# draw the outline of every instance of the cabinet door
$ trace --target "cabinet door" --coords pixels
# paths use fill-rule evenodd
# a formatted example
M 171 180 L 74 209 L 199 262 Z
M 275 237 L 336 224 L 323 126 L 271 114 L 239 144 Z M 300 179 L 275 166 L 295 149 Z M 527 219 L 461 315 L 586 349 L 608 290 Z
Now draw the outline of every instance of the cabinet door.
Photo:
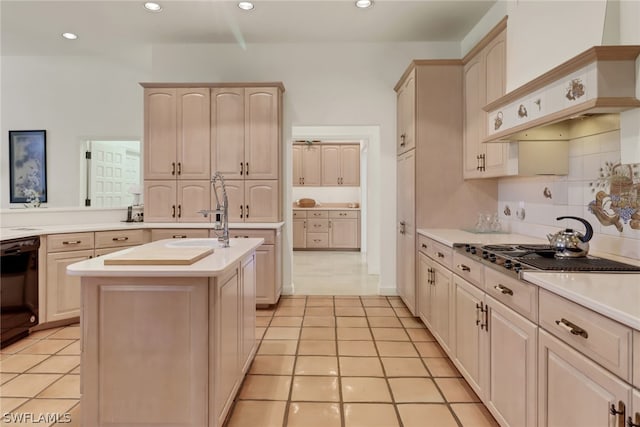
M 245 182 L 240 180 L 241 181 L 225 181 L 225 185 L 229 204 L 228 208 L 229 222 L 244 222 L 245 202 Z M 212 209 L 216 209 L 216 202 L 215 195 L 212 194 L 211 199 L 211 203 Z M 220 198 L 220 203 L 222 203 L 222 192 L 218 189 L 218 195 Z
M 225 179 L 244 179 L 245 150 L 244 103 L 244 88 L 212 88 L 211 94 L 211 173 L 221 172 Z
M 485 48 L 482 53 L 486 57 L 484 62 L 486 87 L 485 98 L 485 105 L 494 101 L 506 93 L 506 30 L 505 30 L 488 44 Z M 507 174 L 507 164 L 509 143 L 493 143 L 491 144 L 484 144 L 485 157 L 484 162 L 485 169 L 483 176 L 489 177 L 494 176 L 503 176 Z M 481 138 L 485 138 L 487 134 L 487 113 L 483 110 L 481 115 L 482 121 L 482 129 Z
M 397 170 L 397 237 L 397 260 L 396 264 L 397 278 L 397 291 L 414 316 L 416 312 L 415 305 L 416 305 L 415 260 L 415 149 L 398 157 Z
M 279 182 L 274 180 L 269 180 L 259 181 L 247 180 L 245 183 L 245 203 L 244 222 L 277 222 L 279 219 L 279 205 L 278 186 Z
M 242 270 L 242 296 L 241 300 L 242 308 L 242 349 L 240 361 L 240 367 L 245 374 L 251 362 L 256 345 L 255 329 L 256 327 L 256 260 L 255 255 L 243 261 Z
M 538 377 L 538 427 L 561 427 L 570 426 L 593 427 L 624 425 L 624 421 L 620 422 L 619 416 L 609 414 L 612 404 L 617 410 L 621 401 L 627 408 L 631 398 L 631 387 L 613 375 L 545 331 L 539 330 Z
M 501 425 L 529 427 L 536 427 L 536 380 L 537 365 L 536 361 L 537 347 L 537 326 L 523 317 L 488 296 L 487 303 L 489 307 L 489 329 L 488 333 L 489 347 L 489 379 L 485 397 L 485 402 Z
M 211 216 L 205 217 L 197 211 L 205 209 L 209 209 L 211 205 L 210 199 L 211 191 L 211 185 L 209 181 L 178 181 L 177 188 L 177 199 L 178 203 L 177 212 L 178 222 L 211 222 Z
M 293 249 L 300 248 L 306 248 L 306 219 L 293 219 Z
M 303 164 L 302 153 L 304 147 L 300 145 L 292 145 L 292 164 L 293 166 L 292 183 L 293 186 L 299 186 L 304 185 L 302 180 L 303 176 Z
M 302 184 L 308 186 L 319 186 L 322 184 L 321 175 L 321 149 L 317 146 L 302 146 L 302 176 L 303 180 Z
M 144 179 L 176 179 L 177 129 L 176 100 L 176 89 L 166 88 L 151 88 L 144 90 L 144 113 L 145 117 L 144 150 Z
M 178 179 L 210 179 L 210 128 L 210 89 L 206 88 L 177 89 L 177 117 L 178 122 L 177 141 L 177 162 L 176 171 Z
M 341 173 L 340 178 L 340 184 L 347 186 L 360 186 L 360 145 L 344 145 L 340 147 L 340 167 Z
M 322 179 L 322 186 L 335 186 L 339 185 L 340 171 L 340 150 L 339 146 L 333 145 L 323 145 L 321 149 Z
M 417 314 L 425 324 L 431 329 L 433 328 L 431 321 L 431 309 L 432 305 L 431 298 L 432 289 L 431 278 L 431 264 L 428 258 L 425 254 L 418 252 L 417 256 L 418 264 L 418 274 L 416 282 L 417 290 Z
M 329 248 L 343 248 L 348 249 L 359 248 L 360 245 L 359 240 L 359 223 L 357 219 L 329 219 Z
M 484 64 L 482 55 L 478 54 L 467 63 L 464 67 L 463 74 L 464 78 L 463 82 L 464 104 L 464 125 L 463 142 L 464 167 L 463 172 L 464 178 L 472 178 L 481 176 L 479 155 L 484 154 L 483 148 L 480 143 L 483 134 L 482 130 L 485 125 L 483 121 L 484 115 L 482 108 L 485 104 L 486 99 L 483 68 Z
M 629 413 L 629 418 L 630 416 L 632 425 L 628 423 L 628 426 L 630 427 L 634 424 L 636 425 L 640 425 L 640 390 L 634 390 L 633 393 L 632 409 Z
M 144 186 L 144 217 L 146 222 L 175 222 L 177 218 L 176 193 L 177 185 L 175 180 L 170 181 L 145 181 Z
M 415 74 L 415 70 L 412 70 L 401 87 L 398 93 L 398 120 L 397 153 L 401 154 L 415 147 L 415 100 L 416 94 L 415 87 L 416 83 Z
M 240 283 L 237 272 L 233 276 L 216 284 L 217 316 L 214 324 L 216 328 L 216 341 L 215 368 L 213 376 L 215 384 L 216 419 L 218 418 L 218 425 L 223 425 L 224 415 L 231 404 L 234 397 L 232 393 L 240 377 L 242 368 L 239 364 L 241 349 L 241 342 L 242 332 L 240 322 L 240 314 L 241 310 L 240 299 L 241 291 L 239 287 Z
M 278 296 L 276 288 L 276 275 L 275 270 L 276 266 L 275 245 L 262 245 L 256 251 L 256 304 L 273 304 L 277 302 Z
M 482 398 L 486 382 L 487 366 L 486 340 L 484 328 L 484 314 L 480 310 L 480 306 L 484 307 L 484 295 L 482 291 L 456 275 L 453 276 L 454 290 L 455 336 L 456 343 L 455 348 L 455 357 L 457 366 L 473 390 Z
M 449 270 L 434 262 L 432 267 L 433 271 L 432 275 L 434 284 L 432 292 L 432 316 L 433 332 L 440 338 L 440 342 L 443 347 L 448 353 L 452 354 L 451 348 L 452 344 L 452 335 L 456 334 L 450 319 L 451 311 L 450 307 L 453 302 L 453 297 L 452 274 Z
M 279 179 L 280 125 L 280 96 L 278 88 L 245 88 L 245 179 Z
M 81 290 L 80 277 L 67 275 L 66 269 L 68 265 L 92 258 L 94 254 L 94 250 L 84 250 L 55 253 L 50 253 L 47 255 L 46 310 L 46 321 L 49 322 L 59 320 L 68 319 L 80 315 L 80 300 Z

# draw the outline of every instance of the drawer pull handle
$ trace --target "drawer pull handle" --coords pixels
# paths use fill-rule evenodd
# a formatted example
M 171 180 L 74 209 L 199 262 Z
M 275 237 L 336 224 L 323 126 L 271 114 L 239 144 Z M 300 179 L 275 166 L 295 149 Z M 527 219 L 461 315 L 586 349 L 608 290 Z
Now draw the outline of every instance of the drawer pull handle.
M 421 247 L 426 249 L 427 247 L 427 246 L 424 242 L 423 244 L 422 242 Z
M 619 423 L 618 421 L 618 426 L 623 427 L 625 423 L 624 419 L 626 414 L 626 406 L 624 402 L 620 401 L 618 403 L 618 409 L 616 409 L 615 404 L 612 403 L 609 409 L 609 413 L 614 416 L 618 417 Z
M 245 173 L 248 177 L 249 173 L 249 163 L 247 162 L 244 164 L 246 165 L 245 168 Z
M 170 164 L 172 165 L 172 169 L 171 174 L 174 175 L 176 174 L 176 164 L 177 163 L 173 162 Z
M 495 289 L 503 294 L 513 296 L 514 292 L 509 288 L 501 284 L 497 284 L 499 285 L 494 286 L 494 290 Z
M 437 252 L 437 256 L 440 258 L 444 258 L 446 256 L 441 252 Z
M 187 238 L 187 236 L 185 235 L 174 235 L 171 237 L 175 239 L 178 238 Z
M 577 335 L 582 337 L 586 339 L 588 338 L 588 334 L 586 330 L 583 329 L 571 322 L 563 318 L 560 320 L 556 320 L 555 322 L 557 325 L 562 327 L 569 332 L 574 335 Z
M 127 241 L 128 239 L 128 237 L 124 236 L 126 237 L 116 237 L 112 238 L 112 241 Z
M 77 241 L 62 241 L 63 245 L 74 245 L 79 244 L 83 241 L 79 240 L 75 240 Z
M 467 266 L 463 264 L 458 264 L 457 267 L 459 269 L 466 272 L 470 272 L 470 267 Z

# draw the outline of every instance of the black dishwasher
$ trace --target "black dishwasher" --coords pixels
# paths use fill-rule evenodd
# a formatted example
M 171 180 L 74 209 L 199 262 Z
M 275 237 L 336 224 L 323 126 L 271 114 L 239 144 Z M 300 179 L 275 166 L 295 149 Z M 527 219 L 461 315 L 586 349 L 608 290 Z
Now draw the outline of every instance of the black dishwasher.
M 0 261 L 0 349 L 28 335 L 30 328 L 38 324 L 38 249 L 40 245 L 39 236 L 19 239 L 1 241 L 0 248 L 1 252 Z

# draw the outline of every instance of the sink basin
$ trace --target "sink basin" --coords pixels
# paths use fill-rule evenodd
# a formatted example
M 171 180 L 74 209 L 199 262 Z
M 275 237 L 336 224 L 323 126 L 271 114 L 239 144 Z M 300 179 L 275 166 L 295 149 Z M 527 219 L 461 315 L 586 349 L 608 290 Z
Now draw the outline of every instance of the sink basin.
M 166 243 L 166 247 L 200 247 L 217 248 L 221 247 L 220 243 L 217 239 L 213 238 L 189 238 L 185 239 L 179 239 Z

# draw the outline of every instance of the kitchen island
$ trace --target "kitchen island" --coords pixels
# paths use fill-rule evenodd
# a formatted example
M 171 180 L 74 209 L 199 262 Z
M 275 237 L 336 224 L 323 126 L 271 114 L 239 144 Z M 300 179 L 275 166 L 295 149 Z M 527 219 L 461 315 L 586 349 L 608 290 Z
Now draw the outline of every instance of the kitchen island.
M 70 265 L 67 270 L 70 275 L 81 276 L 82 295 L 81 312 L 81 385 L 82 425 L 93 426 L 171 425 L 176 426 L 221 426 L 256 351 L 255 328 L 255 250 L 263 243 L 263 239 L 230 239 L 230 247 L 222 249 L 216 239 L 200 239 L 162 240 Z M 213 253 L 189 265 L 104 265 L 137 251 L 142 254 L 176 251 L 189 252 L 196 248 L 213 249 Z

